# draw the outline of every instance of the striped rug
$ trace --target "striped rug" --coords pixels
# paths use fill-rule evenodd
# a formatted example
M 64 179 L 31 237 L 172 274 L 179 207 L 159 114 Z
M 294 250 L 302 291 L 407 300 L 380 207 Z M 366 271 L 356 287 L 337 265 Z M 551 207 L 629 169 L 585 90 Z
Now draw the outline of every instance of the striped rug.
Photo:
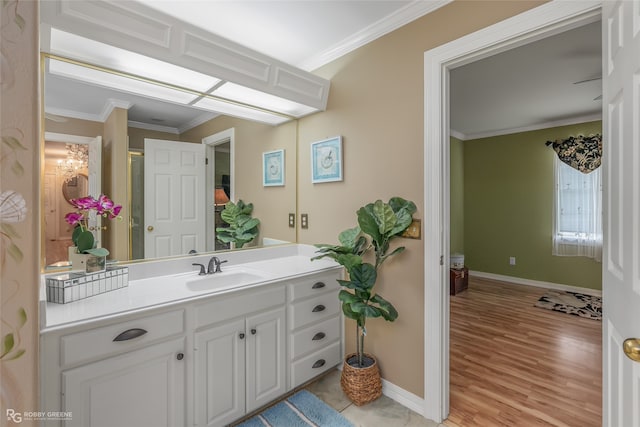
M 236 426 L 237 427 L 307 427 L 311 426 L 320 427 L 353 427 L 353 424 L 332 408 L 327 405 L 310 392 L 303 390 L 282 401 L 275 405 L 268 408 L 259 414 Z

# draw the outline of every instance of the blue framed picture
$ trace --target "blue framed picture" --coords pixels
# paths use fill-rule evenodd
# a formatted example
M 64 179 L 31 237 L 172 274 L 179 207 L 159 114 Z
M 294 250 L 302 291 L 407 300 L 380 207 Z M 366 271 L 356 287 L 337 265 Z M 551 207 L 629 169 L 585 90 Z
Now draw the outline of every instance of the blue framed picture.
M 277 150 L 263 153 L 263 186 L 285 186 L 285 172 L 284 168 L 285 164 L 285 149 Z
M 338 136 L 324 140 L 311 143 L 311 159 L 312 183 L 321 183 L 339 181 L 343 180 L 342 140 L 339 135 Z

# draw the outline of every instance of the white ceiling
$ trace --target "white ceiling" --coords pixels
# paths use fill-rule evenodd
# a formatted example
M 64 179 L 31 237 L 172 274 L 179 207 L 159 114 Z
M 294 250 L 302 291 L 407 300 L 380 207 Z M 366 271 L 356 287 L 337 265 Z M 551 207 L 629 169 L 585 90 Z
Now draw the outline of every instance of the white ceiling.
M 543 123 L 595 114 L 600 111 L 601 103 L 592 99 L 600 94 L 600 81 L 576 85 L 571 83 L 600 75 L 600 32 L 598 23 L 476 62 L 452 71 L 451 88 L 452 128 L 460 137 L 471 137 L 513 129 L 539 126 Z M 319 0 L 234 0 L 230 1 L 158 0 L 138 0 L 142 3 L 287 63 L 308 70 L 312 70 L 445 4 L 448 0 L 435 1 Z M 212 113 L 120 92 L 111 91 L 62 78 L 48 76 L 45 85 L 46 113 L 98 120 L 112 98 L 130 106 L 128 118 L 139 126 L 179 133 L 213 117 Z

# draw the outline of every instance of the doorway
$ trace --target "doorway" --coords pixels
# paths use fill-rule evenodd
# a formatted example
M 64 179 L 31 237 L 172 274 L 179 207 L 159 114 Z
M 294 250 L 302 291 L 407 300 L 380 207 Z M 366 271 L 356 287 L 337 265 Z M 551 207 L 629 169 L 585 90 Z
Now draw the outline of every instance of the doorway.
M 437 236 L 432 239 L 425 239 L 425 317 L 425 380 L 425 399 L 424 416 L 441 423 L 449 414 L 449 305 L 448 284 L 449 278 L 448 263 L 443 260 L 450 253 L 449 240 L 450 231 L 449 216 L 449 113 L 449 70 L 515 47 L 559 33 L 600 19 L 600 5 L 552 2 L 434 49 L 425 53 L 425 139 L 424 160 L 425 170 L 431 172 L 425 175 L 424 217 L 431 219 L 425 222 L 425 235 Z

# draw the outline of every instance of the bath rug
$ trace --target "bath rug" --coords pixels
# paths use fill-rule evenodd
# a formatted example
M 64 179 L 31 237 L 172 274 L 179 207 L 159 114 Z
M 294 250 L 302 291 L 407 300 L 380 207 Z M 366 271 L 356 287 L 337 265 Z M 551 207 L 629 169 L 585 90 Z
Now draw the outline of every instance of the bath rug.
M 323 427 L 353 427 L 353 424 L 310 392 L 302 390 L 251 418 L 236 426 L 237 427 L 308 427 L 312 426 Z

